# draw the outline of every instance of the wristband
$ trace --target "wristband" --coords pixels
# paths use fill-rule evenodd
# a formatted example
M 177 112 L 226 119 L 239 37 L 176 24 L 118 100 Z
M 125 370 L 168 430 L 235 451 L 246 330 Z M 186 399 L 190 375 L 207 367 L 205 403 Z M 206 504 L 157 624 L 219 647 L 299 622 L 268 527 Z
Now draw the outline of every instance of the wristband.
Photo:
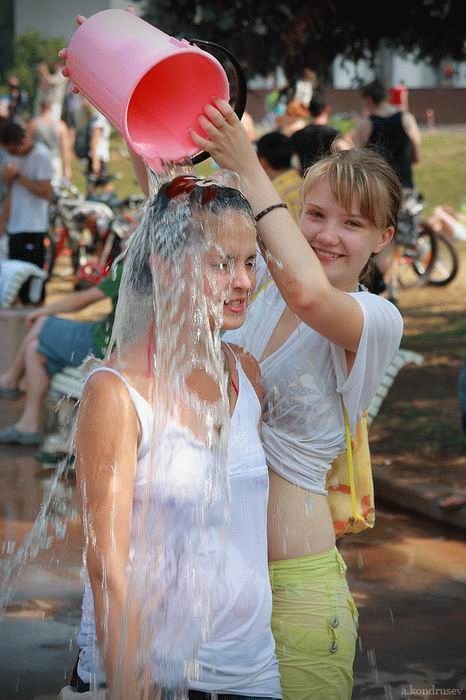
M 256 222 L 256 223 L 271 211 L 277 208 L 283 208 L 288 209 L 287 203 L 281 202 L 272 205 L 264 209 L 260 212 L 254 217 Z

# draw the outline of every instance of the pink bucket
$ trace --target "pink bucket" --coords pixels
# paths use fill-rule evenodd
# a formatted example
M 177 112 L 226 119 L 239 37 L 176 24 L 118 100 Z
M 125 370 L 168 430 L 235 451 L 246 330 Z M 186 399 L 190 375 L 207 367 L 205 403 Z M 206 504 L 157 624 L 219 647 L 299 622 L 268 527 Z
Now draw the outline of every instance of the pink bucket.
M 77 85 L 84 96 L 120 131 L 131 148 L 153 168 L 159 169 L 162 161 L 178 161 L 190 157 L 199 150 L 188 135 L 187 127 L 198 128 L 197 119 L 204 106 L 214 94 L 228 101 L 229 95 L 228 79 L 222 65 L 210 54 L 184 40 L 179 40 L 169 36 L 131 13 L 123 10 L 105 10 L 90 17 L 75 31 L 68 46 L 66 64 L 71 80 Z

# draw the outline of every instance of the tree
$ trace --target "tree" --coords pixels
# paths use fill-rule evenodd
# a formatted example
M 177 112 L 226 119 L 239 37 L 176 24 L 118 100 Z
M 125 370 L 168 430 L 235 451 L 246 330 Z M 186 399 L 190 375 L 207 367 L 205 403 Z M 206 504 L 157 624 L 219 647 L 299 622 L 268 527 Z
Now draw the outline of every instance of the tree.
M 64 38 L 60 37 L 46 37 L 36 31 L 28 31 L 16 39 L 14 47 L 15 61 L 14 67 L 10 72 L 15 74 L 19 79 L 23 88 L 27 89 L 30 99 L 30 104 L 33 103 L 37 88 L 37 78 L 35 70 L 38 63 L 43 62 L 50 64 L 59 61 L 58 55 L 58 51 L 66 45 Z
M 177 0 L 175 12 L 172 0 L 146 0 L 144 18 L 170 35 L 210 40 L 222 44 L 239 58 L 249 78 L 258 73 L 266 76 L 281 64 L 290 82 L 294 81 L 306 67 L 311 67 L 324 79 L 328 77 L 333 60 L 338 54 L 355 61 L 363 58 L 373 60 L 375 52 L 381 42 L 403 54 L 413 51 L 418 59 L 427 59 L 435 65 L 447 57 L 459 61 L 465 57 L 462 4 L 459 0 L 405 0 L 402 13 L 395 11 L 390 2 L 378 3 L 349 2 L 345 0 L 314 0 L 310 3 L 299 0 L 233 0 Z
M 7 70 L 13 65 L 14 58 L 13 35 L 13 27 L 14 15 L 13 0 L 3 0 L 0 4 L 0 77 L 3 79 Z

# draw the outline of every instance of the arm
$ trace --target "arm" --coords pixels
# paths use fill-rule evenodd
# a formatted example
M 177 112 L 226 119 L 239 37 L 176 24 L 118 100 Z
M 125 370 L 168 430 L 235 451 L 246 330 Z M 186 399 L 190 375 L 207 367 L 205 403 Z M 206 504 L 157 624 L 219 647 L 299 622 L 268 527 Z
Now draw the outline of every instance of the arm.
M 412 144 L 412 163 L 418 163 L 420 159 L 420 152 L 421 134 L 414 115 L 408 112 L 404 112 L 402 118 L 403 127 Z
M 95 175 L 99 172 L 101 163 L 97 152 L 100 140 L 102 138 L 103 130 L 101 127 L 96 127 L 92 129 L 90 144 L 90 148 L 89 155 L 91 162 L 92 171 Z
M 63 175 L 67 180 L 71 180 L 72 176 L 71 161 L 71 150 L 70 146 L 68 130 L 65 123 L 60 120 L 59 127 L 60 153 L 63 165 Z
M 127 145 L 128 150 L 133 167 L 134 172 L 138 183 L 144 195 L 147 197 L 149 196 L 149 184 L 147 168 L 141 158 L 132 150 L 128 144 Z
M 71 313 L 84 308 L 93 303 L 102 299 L 106 296 L 97 285 L 88 289 L 72 293 L 46 306 L 39 308 L 27 316 L 27 321 L 30 325 L 40 317 L 53 315 L 61 313 Z
M 135 478 L 137 461 L 138 421 L 126 388 L 119 379 L 107 373 L 98 373 L 87 382 L 81 401 L 76 434 L 76 471 L 85 539 L 87 565 L 93 593 L 97 634 L 112 698 L 140 697 L 137 693 L 128 691 L 133 679 L 135 648 L 130 639 L 134 621 L 126 618 L 129 608 L 127 597 L 127 575 Z M 124 639 L 121 630 L 127 631 Z
M 370 137 L 372 130 L 372 122 L 368 119 L 365 118 L 360 120 L 354 131 L 346 137 L 353 144 L 355 148 L 361 148 L 366 145 Z
M 281 293 L 290 309 L 302 320 L 332 342 L 353 351 L 357 349 L 363 325 L 363 315 L 359 304 L 349 295 L 333 287 L 330 283 L 317 257 L 286 209 L 275 209 L 258 222 L 258 232 L 263 246 L 266 250 L 268 266 Z M 226 101 L 215 99 L 215 107 L 208 104 L 199 119 L 200 127 L 210 136 L 209 140 L 190 130 L 191 137 L 196 144 L 211 153 L 221 167 L 229 168 L 240 175 L 244 194 L 248 198 L 255 215 L 272 204 L 279 202 L 280 198 L 262 168 L 242 126 Z
M 19 172 L 16 178 L 18 183 L 27 189 L 35 195 L 46 200 L 51 201 L 53 198 L 53 191 L 50 180 L 39 180 L 31 179 Z

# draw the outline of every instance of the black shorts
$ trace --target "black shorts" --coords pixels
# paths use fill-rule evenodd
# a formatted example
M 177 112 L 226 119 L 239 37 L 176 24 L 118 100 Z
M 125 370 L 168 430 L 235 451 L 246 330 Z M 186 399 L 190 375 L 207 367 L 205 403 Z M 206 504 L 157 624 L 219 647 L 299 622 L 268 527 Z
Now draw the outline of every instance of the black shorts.
M 46 233 L 30 232 L 19 232 L 21 233 L 9 234 L 8 241 L 9 249 L 8 253 L 10 259 L 23 261 L 32 263 L 43 269 L 45 261 L 45 247 L 44 242 Z M 29 289 L 31 283 L 29 279 L 22 286 L 19 293 L 19 299 L 24 304 L 30 303 Z M 45 297 L 45 284 L 42 288 L 42 295 L 40 301 L 43 301 Z

